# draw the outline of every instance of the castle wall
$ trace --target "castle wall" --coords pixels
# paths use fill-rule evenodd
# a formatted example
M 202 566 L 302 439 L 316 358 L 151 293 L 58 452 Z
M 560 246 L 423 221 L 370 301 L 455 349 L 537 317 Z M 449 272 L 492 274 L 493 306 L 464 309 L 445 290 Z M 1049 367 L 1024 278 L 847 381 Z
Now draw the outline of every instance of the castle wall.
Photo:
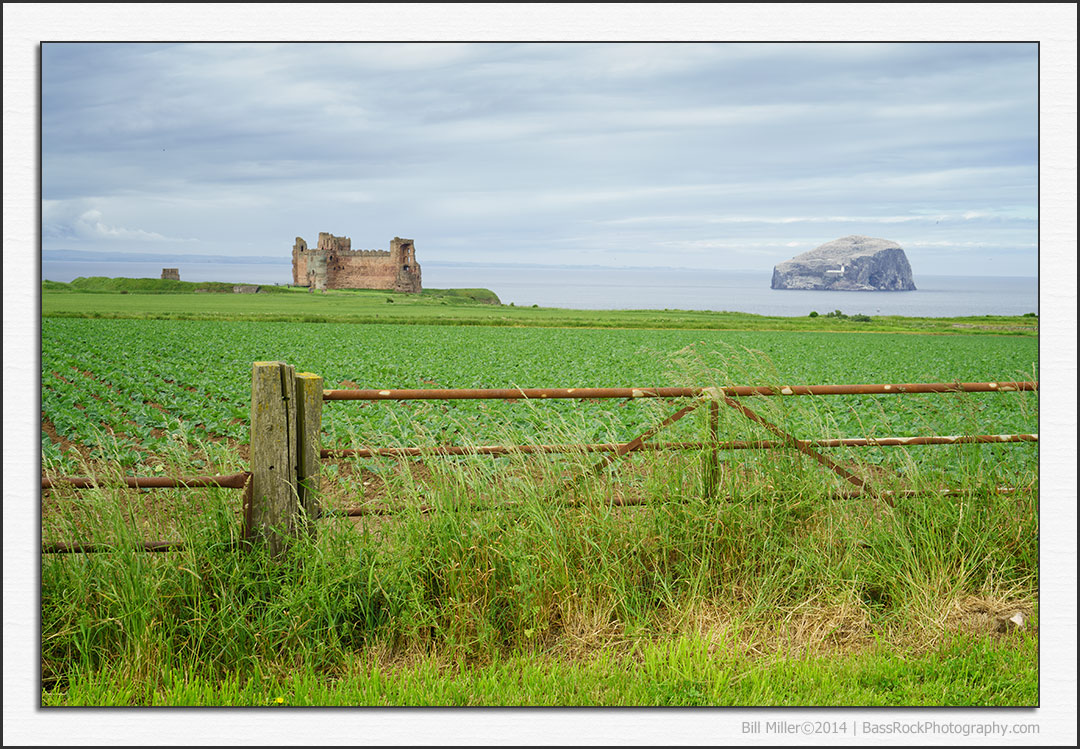
M 357 251 L 345 253 L 334 253 L 328 257 L 327 270 L 327 288 L 393 289 L 396 279 L 396 270 L 389 252 L 383 251 Z
M 351 250 L 351 239 L 324 232 L 319 234 L 317 247 L 310 251 L 303 239 L 298 237 L 293 249 L 293 283 L 311 289 L 382 289 L 413 293 L 421 292 L 421 269 L 415 258 L 415 249 L 412 240 L 395 237 L 389 250 Z

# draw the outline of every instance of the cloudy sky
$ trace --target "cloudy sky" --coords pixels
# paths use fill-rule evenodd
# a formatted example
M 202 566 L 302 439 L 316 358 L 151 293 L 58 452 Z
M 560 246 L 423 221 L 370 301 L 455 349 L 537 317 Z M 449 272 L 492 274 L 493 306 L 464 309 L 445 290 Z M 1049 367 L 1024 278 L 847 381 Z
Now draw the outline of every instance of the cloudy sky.
M 760 270 L 842 235 L 863 234 L 898 241 L 919 273 L 939 275 L 1038 275 L 1038 46 L 1033 43 L 405 43 L 399 44 L 49 43 L 41 47 L 42 249 L 187 255 L 287 256 L 297 235 L 313 243 L 321 230 L 351 237 L 354 249 L 387 249 L 392 236 L 415 238 L 421 262 L 487 262 Z

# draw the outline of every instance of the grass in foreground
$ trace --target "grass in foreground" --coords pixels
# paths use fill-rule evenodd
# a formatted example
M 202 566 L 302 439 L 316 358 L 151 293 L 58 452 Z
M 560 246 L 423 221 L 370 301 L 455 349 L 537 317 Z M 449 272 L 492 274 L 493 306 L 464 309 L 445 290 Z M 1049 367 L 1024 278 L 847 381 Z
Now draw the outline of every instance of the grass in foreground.
M 699 637 L 682 637 L 661 643 L 643 643 L 626 654 L 601 652 L 585 659 L 555 659 L 545 656 L 516 655 L 485 665 L 467 665 L 429 655 L 394 664 L 361 659 L 337 677 L 310 670 L 288 672 L 256 666 L 250 671 L 209 678 L 193 669 L 178 667 L 136 684 L 111 672 L 73 675 L 65 688 L 43 692 L 42 706 L 490 706 L 979 706 L 1031 706 L 1039 703 L 1037 672 L 1029 666 L 1038 659 L 1038 638 L 1020 632 L 1010 636 L 956 636 L 927 653 L 912 655 L 881 649 L 852 654 L 805 658 L 747 658 Z
M 134 506 L 106 490 L 94 490 L 66 509 L 84 540 L 117 545 L 118 551 L 85 555 L 46 555 L 42 561 L 43 703 L 51 704 L 263 704 L 283 694 L 291 704 L 1033 704 L 1037 697 L 1037 644 L 1022 633 L 996 638 L 997 621 L 1014 611 L 1037 615 L 1037 492 L 998 494 L 979 489 L 955 498 L 919 493 L 888 507 L 868 499 L 833 499 L 820 473 L 792 460 L 747 482 L 726 473 L 718 499 L 701 497 L 700 461 L 646 456 L 621 481 L 609 476 L 583 483 L 573 495 L 551 494 L 568 466 L 551 463 L 548 474 L 467 460 L 394 476 L 395 515 L 320 520 L 317 541 L 299 540 L 284 562 L 236 546 L 238 492 L 213 491 L 174 522 L 186 549 L 162 555 L 124 550 L 146 533 L 133 523 Z M 618 507 L 619 497 L 637 497 L 643 504 Z

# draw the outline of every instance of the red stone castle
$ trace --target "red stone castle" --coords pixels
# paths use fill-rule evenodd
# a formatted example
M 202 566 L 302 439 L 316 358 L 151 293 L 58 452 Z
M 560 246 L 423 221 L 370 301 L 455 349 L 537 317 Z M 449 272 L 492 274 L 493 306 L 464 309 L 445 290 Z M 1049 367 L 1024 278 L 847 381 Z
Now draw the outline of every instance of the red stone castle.
M 308 286 L 310 291 L 332 289 L 381 289 L 412 293 L 421 292 L 421 269 L 416 260 L 413 240 L 395 237 L 390 244 L 390 250 L 352 250 L 349 237 L 338 237 L 326 232 L 319 232 L 317 248 L 309 249 L 304 239 L 297 237 L 292 251 L 293 273 L 293 285 Z

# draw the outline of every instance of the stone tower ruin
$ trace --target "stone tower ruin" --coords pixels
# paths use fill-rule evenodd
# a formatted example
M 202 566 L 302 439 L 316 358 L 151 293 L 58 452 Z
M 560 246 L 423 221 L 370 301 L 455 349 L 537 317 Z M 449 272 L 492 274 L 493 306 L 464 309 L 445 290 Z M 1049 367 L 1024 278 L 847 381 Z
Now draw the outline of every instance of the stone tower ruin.
M 297 236 L 292 252 L 293 270 L 293 285 L 307 286 L 310 291 L 332 289 L 379 289 L 410 293 L 421 293 L 421 269 L 416 260 L 413 240 L 396 237 L 391 241 L 389 250 L 351 250 L 351 238 L 335 236 L 327 232 L 319 232 L 316 249 L 309 249 L 305 240 Z

